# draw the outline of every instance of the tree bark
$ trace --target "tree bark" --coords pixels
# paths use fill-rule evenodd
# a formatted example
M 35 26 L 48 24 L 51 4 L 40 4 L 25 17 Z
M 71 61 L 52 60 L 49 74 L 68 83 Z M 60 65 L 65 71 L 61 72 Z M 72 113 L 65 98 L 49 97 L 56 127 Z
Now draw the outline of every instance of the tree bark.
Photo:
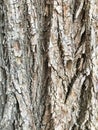
M 0 130 L 98 130 L 98 105 L 97 101 L 98 97 L 98 23 L 97 25 L 98 17 L 98 0 L 45 0 L 1 0 L 0 3 Z

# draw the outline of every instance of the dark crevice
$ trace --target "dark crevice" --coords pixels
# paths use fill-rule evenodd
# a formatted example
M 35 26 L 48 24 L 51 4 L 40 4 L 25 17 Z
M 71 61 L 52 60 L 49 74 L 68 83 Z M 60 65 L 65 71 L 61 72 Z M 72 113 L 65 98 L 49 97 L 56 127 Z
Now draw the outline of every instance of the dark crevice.
M 32 77 L 30 80 L 29 90 L 29 94 L 32 107 L 33 109 L 33 99 L 32 95 L 33 97 L 32 88 Z
M 60 34 L 59 23 L 59 19 L 57 17 L 57 30 L 58 38 L 57 43 L 58 47 L 61 60 L 61 62 L 63 66 L 64 70 L 65 69 L 64 60 L 64 53 L 63 46 L 61 41 Z
M 83 31 L 85 32 L 83 32 L 81 37 L 79 46 L 81 46 L 83 42 L 84 43 L 85 42 L 86 34 L 86 30 Z M 83 24 L 83 26 L 84 26 L 84 25 Z M 78 47 L 78 49 L 79 49 L 79 48 Z
M 80 107 L 79 111 L 80 109 L 79 116 L 79 117 L 77 121 L 79 125 L 80 126 L 83 121 L 84 120 L 87 108 L 87 100 L 84 98 L 88 98 L 86 96 L 86 89 L 85 82 L 87 81 L 84 81 L 84 82 L 81 89 L 80 102 L 79 101 Z
M 64 21 L 64 1 L 62 0 L 62 13 L 63 23 Z
M 53 66 L 51 63 L 51 68 L 56 72 L 58 77 L 63 80 L 63 79 L 58 72 Z M 67 75 L 66 74 L 66 76 L 67 76 Z
M 85 53 L 80 56 L 82 57 L 77 59 L 76 68 L 76 74 L 78 74 L 80 72 L 84 73 L 83 69 L 84 71 L 85 69 L 86 66 L 85 66 L 87 58 L 86 60 L 86 54 Z
M 77 61 L 76 65 L 76 69 L 78 69 L 80 65 L 81 59 L 82 58 L 78 58 Z M 76 73 L 77 73 L 77 72 L 76 71 Z
M 79 0 L 75 0 L 73 3 L 73 9 L 72 7 L 73 11 L 72 9 L 73 15 L 72 19 L 74 23 L 75 19 L 76 12 L 80 4 L 80 1 Z
M 58 72 L 52 65 L 51 63 L 51 68 L 55 71 L 58 77 L 62 80 L 62 84 L 64 92 L 65 93 L 66 93 L 64 81 L 66 80 L 64 79 L 60 76 Z M 67 75 L 66 76 L 67 78 Z
M 78 29 L 79 33 L 80 34 L 78 34 L 80 38 L 78 42 L 79 42 L 78 45 L 77 50 L 76 48 L 75 55 L 77 53 L 80 47 L 84 44 L 87 44 L 85 43 L 86 35 L 86 21 L 84 20 L 88 19 L 86 17 L 86 10 L 85 10 L 87 5 L 86 5 L 84 0 L 83 6 L 79 15 L 79 19 L 81 30 L 79 31 Z M 81 5 L 81 2 L 80 3 Z M 76 18 L 76 20 L 77 20 L 77 19 Z M 82 31 L 84 32 L 81 32 Z M 77 36 L 77 35 L 76 34 L 76 36 Z
M 46 79 L 43 83 L 43 89 L 40 90 L 40 95 L 38 109 L 36 111 L 38 115 L 40 123 L 39 129 L 40 128 L 43 126 L 43 123 L 46 110 L 46 104 L 50 103 L 49 99 L 47 99 L 48 93 L 47 85 L 48 86 L 49 86 L 50 78 L 48 77 L 47 76 L 51 75 L 49 73 L 51 72 L 48 72 L 48 74 L 46 77 L 47 81 Z M 41 113 L 39 112 L 42 111 Z
M 43 113 L 41 117 L 41 120 L 40 125 L 41 123 L 40 127 L 41 129 L 44 125 L 45 130 L 48 129 L 46 130 L 50 129 L 49 130 L 53 128 L 52 123 L 54 122 L 51 123 L 52 118 L 51 111 L 50 97 L 48 94 L 48 92 L 46 89 L 46 95 L 42 95 L 45 96 L 40 99 L 44 99 L 40 101 L 42 106 L 43 103 Z M 45 119 L 47 118 L 49 119 L 44 121 L 44 117 Z M 47 110 L 49 112 L 47 116 Z M 49 82 L 48 81 L 48 83 L 49 83 Z
M 4 66 L 3 67 L 5 66 L 7 70 L 5 71 L 9 71 L 10 69 L 9 57 L 8 50 L 8 46 L 6 41 L 7 41 L 6 33 L 7 27 L 8 26 L 7 23 L 7 8 L 4 3 L 4 1 L 2 1 L 2 15 L 1 22 L 2 20 L 1 25 L 2 25 L 0 29 L 1 31 L 1 38 L 2 42 L 1 40 L 2 46 L 2 52 L 3 52 L 1 57 L 3 58 L 3 62 L 2 60 Z
M 17 88 L 15 86 L 13 82 L 11 83 L 13 84 L 11 84 L 14 89 L 16 93 L 21 94 L 21 92 L 19 92 Z
M 25 48 L 26 52 L 24 51 L 25 52 L 24 56 L 27 58 L 26 61 L 26 66 L 27 74 L 28 82 L 27 80 L 28 84 L 28 88 L 30 100 L 32 108 L 33 110 L 33 99 L 32 95 L 33 97 L 32 93 L 32 89 L 33 83 L 32 85 L 34 72 L 35 64 L 35 56 L 33 51 L 32 48 L 31 37 L 32 39 L 31 29 L 32 29 L 30 17 L 28 11 L 28 7 L 27 0 L 25 0 L 24 7 L 24 17 L 25 25 L 24 25 L 26 30 L 25 34 L 25 38 L 24 41 L 26 45 Z
M 2 106 L 2 120 L 4 115 L 5 110 L 5 106 L 7 102 L 7 97 L 9 97 L 5 94 L 3 94 L 4 96 L 4 104 Z
M 85 0 L 80 14 L 80 19 L 82 23 L 85 23 L 86 15 L 85 7 L 86 9 L 86 7 Z
M 81 46 L 85 43 L 86 35 L 86 29 L 83 33 L 79 42 L 79 44 L 75 52 L 75 54 L 76 54 Z
M 67 86 L 68 90 L 65 97 L 65 104 L 71 92 L 73 86 L 76 80 L 79 75 L 79 73 L 78 73 L 76 74 L 75 74 L 71 80 L 71 81 Z
M 93 85 L 91 77 L 92 77 L 91 74 L 88 76 L 87 76 L 82 86 L 81 91 L 80 99 L 79 103 L 80 107 L 79 108 L 80 112 L 79 110 L 79 115 L 77 121 L 78 124 L 81 128 L 81 125 L 85 119 L 86 113 L 88 109 L 88 103 L 90 106 L 91 102 L 92 94 L 91 93 L 91 89 Z M 85 125 L 86 129 L 88 126 Z M 89 115 L 91 113 L 89 110 Z M 89 117 L 88 120 L 90 120 Z
M 15 130 L 16 129 L 15 124 L 15 119 L 12 124 L 13 128 L 13 130 Z
M 15 120 L 13 122 L 13 127 L 16 129 L 13 129 L 13 130 L 21 128 L 21 130 L 22 130 L 22 123 L 20 124 L 21 117 L 21 113 L 19 103 L 17 97 L 15 93 L 13 93 L 14 96 L 16 100 L 16 109 Z
M 21 113 L 18 100 L 15 94 L 14 93 L 16 101 L 17 114 L 17 119 L 19 120 L 21 116 L 21 114 L 19 113 Z
M 77 130 L 77 126 L 74 124 L 71 129 L 72 130 Z
M 91 110 L 89 110 L 88 105 L 91 105 L 91 100 L 92 96 L 91 89 L 93 86 L 92 78 L 92 74 L 91 73 L 87 76 L 86 77 L 86 78 L 82 86 L 81 91 L 80 99 L 79 103 L 80 107 L 79 105 L 79 111 L 80 109 L 79 114 L 77 120 L 77 122 L 79 126 L 79 130 L 82 130 L 82 126 L 81 128 L 82 122 L 83 124 L 85 120 L 86 122 L 84 125 L 85 128 L 83 129 L 89 130 L 89 124 L 87 122 L 90 122 L 91 119 L 88 116 L 88 120 L 86 117 L 86 112 L 89 111 L 89 116 L 90 116 L 91 112 Z M 81 15 L 82 25 L 82 27 L 85 22 L 85 30 L 82 35 L 81 40 L 82 44 L 84 41 L 85 45 L 85 49 L 86 47 L 85 53 L 81 55 L 81 57 L 83 60 L 83 64 L 85 65 L 84 68 L 85 70 L 88 66 L 90 70 L 89 64 L 90 64 L 89 60 L 91 56 L 90 55 L 91 51 L 90 53 L 90 36 L 89 23 L 88 25 L 89 19 L 89 2 L 90 1 L 86 0 L 84 2 L 84 4 Z M 83 68 L 82 71 L 83 73 Z
M 3 118 L 5 110 L 5 106 L 7 102 L 7 93 L 6 95 L 7 87 L 8 79 L 9 65 L 8 58 L 9 60 L 8 55 L 8 49 L 6 45 L 7 45 L 5 42 L 6 37 L 5 30 L 6 32 L 5 23 L 6 11 L 4 3 L 4 1 L 2 0 L 0 2 L 0 41 L 1 39 L 0 44 L 0 61 L 1 59 L 0 64 L 0 72 L 1 70 L 0 74 L 2 78 L 2 80 L 0 82 L 0 97 L 1 109 L 0 107 L 1 111 L 0 109 L 1 114 L 0 112 L 1 117 L 0 118 Z
M 51 22 L 52 15 L 53 11 L 53 2 L 55 1 L 51 0 L 47 0 L 49 1 L 35 1 L 37 2 L 36 5 L 36 9 L 38 24 L 38 35 L 39 33 L 37 48 L 37 52 L 38 68 L 38 73 L 37 86 L 36 101 L 35 106 L 37 107 L 34 107 L 34 111 L 36 112 L 35 118 L 37 129 L 41 129 L 43 126 L 44 117 L 46 109 L 46 103 L 49 104 L 50 101 L 48 99 L 47 102 L 46 101 L 46 99 L 48 95 L 48 88 L 50 80 L 50 76 L 51 72 L 49 67 L 48 66 L 49 57 L 48 54 L 48 50 L 50 38 Z

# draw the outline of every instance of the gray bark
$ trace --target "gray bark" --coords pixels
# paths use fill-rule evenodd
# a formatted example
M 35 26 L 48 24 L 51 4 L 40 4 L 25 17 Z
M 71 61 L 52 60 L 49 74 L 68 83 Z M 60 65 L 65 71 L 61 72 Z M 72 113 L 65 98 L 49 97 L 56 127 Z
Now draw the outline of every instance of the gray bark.
M 98 105 L 97 101 L 98 97 L 98 26 L 97 22 L 98 18 L 98 0 L 46 0 L 1 0 L 0 3 L 0 130 L 98 130 Z

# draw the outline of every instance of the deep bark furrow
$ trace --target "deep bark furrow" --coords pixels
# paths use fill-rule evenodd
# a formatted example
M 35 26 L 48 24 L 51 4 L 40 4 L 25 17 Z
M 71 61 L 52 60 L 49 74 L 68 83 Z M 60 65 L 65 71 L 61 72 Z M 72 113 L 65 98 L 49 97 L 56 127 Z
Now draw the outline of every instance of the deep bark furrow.
M 75 82 L 79 75 L 79 73 L 76 74 L 72 77 L 71 82 L 67 85 L 68 89 L 68 90 L 65 97 L 66 97 L 65 100 L 65 104 L 67 100 L 70 95 L 72 88 Z
M 86 121 L 85 123 L 85 125 L 87 121 L 90 121 L 90 117 L 89 119 L 91 112 L 89 109 L 89 105 L 91 108 L 91 97 L 92 99 L 91 89 L 93 86 L 91 76 L 90 74 L 89 76 L 87 76 L 85 81 L 84 82 L 82 86 L 80 98 L 80 103 L 79 101 L 80 107 L 79 117 L 77 118 L 77 122 L 79 126 L 79 129 L 83 130 L 82 129 L 81 125 L 85 120 L 85 119 L 88 109 L 89 111 L 89 116 Z M 88 126 L 89 129 L 90 125 L 89 127 L 90 124 L 89 124 L 85 126 L 85 130 Z M 87 83 L 89 86 L 88 88 L 86 85 Z
M 43 119 L 45 115 L 45 110 L 46 112 L 45 106 L 46 104 L 50 104 L 50 102 L 47 98 L 48 94 L 48 90 L 49 82 L 48 84 L 50 77 L 50 73 L 48 65 L 49 58 L 48 53 L 50 37 L 51 21 L 53 6 L 53 1 L 37 1 L 37 14 L 38 24 L 37 22 L 39 30 L 38 31 L 39 36 L 38 36 L 37 53 L 38 57 L 37 61 L 38 59 L 38 75 L 37 92 L 37 109 L 35 108 L 36 109 L 37 117 L 34 117 L 37 119 L 37 123 L 38 127 L 37 128 L 38 130 L 42 128 L 43 127 L 43 123 L 42 123 L 44 119 Z M 46 117 L 44 118 L 49 118 L 47 117 Z M 47 125 L 47 122 L 46 123 Z
M 64 57 L 64 50 L 61 40 L 60 34 L 59 21 L 58 16 L 57 18 L 57 28 L 58 38 L 57 45 L 58 43 L 59 52 L 61 60 L 62 65 L 65 71 Z
M 7 102 L 7 96 L 6 92 L 8 83 L 7 80 L 8 82 L 8 70 L 7 68 L 9 64 L 10 63 L 6 64 L 8 60 L 8 49 L 5 42 L 4 43 L 5 39 L 5 31 L 4 33 L 5 29 L 5 10 L 4 10 L 5 8 L 3 0 L 1 0 L 0 3 L 0 122 L 3 118 L 4 114 L 5 106 Z

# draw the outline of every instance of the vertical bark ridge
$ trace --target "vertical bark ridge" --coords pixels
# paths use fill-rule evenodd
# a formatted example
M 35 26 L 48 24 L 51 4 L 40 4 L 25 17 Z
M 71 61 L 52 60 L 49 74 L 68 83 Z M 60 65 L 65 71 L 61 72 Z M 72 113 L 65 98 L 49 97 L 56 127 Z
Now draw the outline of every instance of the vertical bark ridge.
M 83 111 L 84 112 L 87 113 L 87 110 L 88 104 L 91 104 L 92 95 L 91 91 L 93 87 L 94 86 L 86 83 L 91 81 L 92 80 L 87 77 L 92 76 L 92 72 L 91 61 L 89 60 L 91 56 L 90 37 L 91 37 L 90 30 L 89 22 L 90 18 L 89 15 L 90 5 L 89 1 L 84 0 L 80 1 L 75 0 L 67 2 L 63 2 L 59 0 L 58 2 L 54 1 L 53 23 L 52 25 L 51 44 L 50 49 L 51 47 L 50 54 L 50 63 L 52 68 L 52 75 L 51 73 L 52 81 L 52 85 L 51 93 L 52 107 L 52 111 L 55 113 L 51 116 L 53 116 L 55 124 L 55 129 L 76 129 L 81 128 L 85 129 L 91 127 L 87 123 L 83 126 L 84 119 L 85 121 L 88 114 L 83 114 Z M 87 99 L 85 96 L 86 96 L 84 91 L 83 90 L 84 83 L 87 84 L 86 86 L 88 93 Z M 83 120 L 81 120 L 81 123 L 79 122 L 80 116 L 82 112 L 83 116 Z M 63 67 L 61 64 L 61 58 L 63 55 Z M 62 45 L 63 50 L 64 51 L 59 53 L 59 49 L 60 51 L 62 50 L 60 45 Z M 61 78 L 63 81 L 63 85 L 60 81 Z M 64 84 L 65 89 L 62 90 L 63 86 Z M 81 110 L 83 109 L 85 105 L 85 111 Z M 91 97 L 88 102 L 89 95 Z M 82 102 L 84 103 L 84 104 L 81 108 Z M 86 101 L 87 105 L 87 107 L 86 108 L 85 103 Z M 89 114 L 90 116 L 91 112 L 89 109 Z M 83 97 L 85 97 L 85 100 L 83 101 Z M 79 114 L 79 109 L 80 109 L 81 112 Z M 58 40 L 56 34 L 58 34 Z M 70 14 L 67 16 L 68 12 Z M 88 117 L 87 122 L 88 122 L 89 118 Z M 65 123 L 66 122 L 67 125 L 64 125 Z M 55 45 L 55 49 L 53 48 Z M 81 106 L 79 108 L 77 106 Z M 54 30 L 57 29 L 57 31 Z M 70 98 L 73 97 L 73 99 Z M 76 115 L 73 114 L 76 113 Z M 59 46 L 58 44 L 59 41 Z M 64 98 L 65 95 L 65 100 Z M 59 115 L 58 113 L 59 110 Z
M 90 28 L 89 23 L 90 18 L 88 14 L 89 14 L 90 6 L 88 5 L 90 5 L 89 1 L 85 0 L 83 5 L 83 10 L 82 10 L 80 15 L 78 16 L 81 16 L 81 38 L 79 42 L 78 48 L 77 47 L 76 51 L 78 50 L 78 52 L 80 47 L 84 45 L 85 49 L 86 50 L 82 50 L 85 51 L 81 53 L 81 57 L 79 59 L 78 57 L 77 63 L 77 67 L 76 65 L 77 71 L 75 72 L 83 73 L 81 74 L 86 75 L 85 79 L 82 85 L 80 93 L 80 97 L 79 106 L 80 104 L 79 114 L 77 120 L 78 127 L 77 128 L 81 130 L 84 129 L 90 129 L 90 124 L 91 126 L 90 121 L 91 111 L 89 109 L 89 105 L 91 108 L 92 93 L 91 91 L 93 87 L 92 78 L 91 80 L 92 75 L 92 71 L 90 56 L 91 58 L 91 51 L 90 42 L 91 32 Z M 81 60 L 82 62 L 82 67 L 81 64 Z M 89 72 L 86 71 L 89 69 Z M 85 27 L 83 30 L 84 25 Z
M 96 116 L 93 118 L 92 119 L 92 128 L 95 127 L 96 127 L 97 130 L 98 128 L 98 124 L 97 120 L 98 114 L 97 100 L 98 98 L 95 98 L 94 99 L 94 95 L 96 95 L 95 97 L 97 97 L 98 95 L 98 61 L 97 63 L 98 59 L 98 32 L 97 34 L 98 30 L 98 25 L 97 23 L 98 19 L 97 15 L 98 17 L 98 1 L 94 0 L 94 4 L 92 0 L 91 2 L 90 16 L 91 30 L 91 46 L 92 50 L 91 57 L 93 72 L 93 79 L 94 89 L 92 93 L 93 94 L 92 105 L 93 103 L 92 108 L 92 117 L 93 117 L 95 112 L 96 112 Z M 94 106 L 93 102 L 96 101 L 95 105 Z M 94 125 L 93 123 L 94 121 Z M 97 109 L 94 109 L 95 108 Z
M 6 7 L 7 14 L 4 20 L 6 21 L 5 25 L 6 29 L 5 31 L 7 39 L 6 40 L 7 47 L 10 64 L 10 68 L 9 73 L 8 76 L 10 76 L 9 86 L 8 84 L 7 87 L 7 101 L 4 113 L 4 118 L 1 122 L 4 128 L 4 129 L 9 129 L 11 130 L 15 128 L 16 129 L 29 129 L 27 130 L 35 129 L 34 122 L 33 122 L 32 103 L 32 79 L 31 71 L 32 69 L 32 53 L 30 49 L 31 45 L 31 40 L 30 42 L 31 36 L 30 28 L 31 29 L 29 17 L 28 12 L 27 1 L 21 1 L 20 0 L 21 4 L 17 2 L 13 1 L 9 1 L 5 2 L 4 0 L 4 3 Z M 11 113 L 12 111 L 13 115 L 11 118 L 11 119 L 7 116 L 6 115 L 6 111 L 9 107 L 9 113 Z M 10 109 L 11 100 L 14 105 L 13 109 L 12 109 Z M 3 123 L 7 123 L 6 124 L 5 128 Z M 14 108 L 15 110 L 14 114 L 13 111 L 13 110 Z M 9 97 L 13 96 L 13 99 Z M 7 121 L 7 120 L 9 120 L 8 124 Z M 6 27 L 6 24 L 7 25 L 9 26 Z M 5 68 L 7 68 L 9 69 L 8 67 Z

